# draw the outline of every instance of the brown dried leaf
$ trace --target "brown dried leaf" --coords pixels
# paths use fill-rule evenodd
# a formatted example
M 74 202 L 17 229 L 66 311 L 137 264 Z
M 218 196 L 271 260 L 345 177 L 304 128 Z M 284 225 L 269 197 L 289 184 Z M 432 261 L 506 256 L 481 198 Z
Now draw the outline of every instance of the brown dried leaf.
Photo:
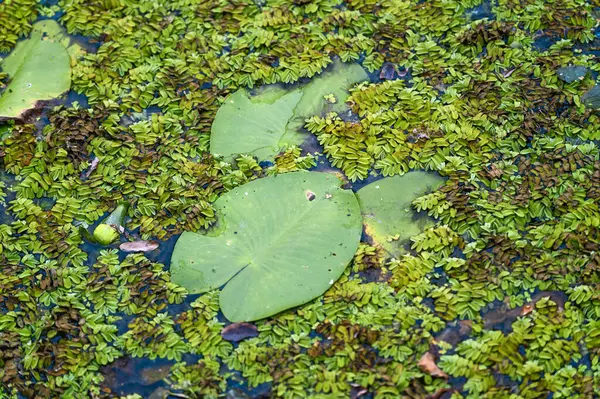
M 504 172 L 495 165 L 493 163 L 489 168 L 489 175 L 494 178 L 500 177 L 502 174 Z
M 379 77 L 383 80 L 390 80 L 394 79 L 394 76 L 396 72 L 396 67 L 391 63 L 387 62 L 385 63 L 384 63 L 381 69 Z
M 418 367 L 424 372 L 434 377 L 448 378 L 448 375 L 441 370 L 436 364 L 434 355 L 427 351 L 421 358 L 418 363 Z
M 533 310 L 533 308 L 534 308 L 532 304 L 527 304 L 523 306 L 521 310 L 520 315 L 523 316 L 530 314 Z
M 450 398 L 452 393 L 456 391 L 455 389 L 451 388 L 441 388 L 432 394 L 428 396 L 427 395 L 427 399 L 441 399 L 445 397 Z

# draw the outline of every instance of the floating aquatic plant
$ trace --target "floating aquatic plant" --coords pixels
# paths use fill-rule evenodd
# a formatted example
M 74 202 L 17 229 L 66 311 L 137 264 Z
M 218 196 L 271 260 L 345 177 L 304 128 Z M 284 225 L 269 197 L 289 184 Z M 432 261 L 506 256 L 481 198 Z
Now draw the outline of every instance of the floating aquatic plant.
M 600 108 L 600 86 L 594 86 L 594 87 L 582 95 L 581 98 L 582 103 L 589 107 L 593 108 L 595 109 Z
M 599 66 L 594 57 L 597 7 L 592 1 L 542 0 L 484 2 L 477 0 L 390 1 L 350 0 L 147 2 L 71 0 L 45 7 L 32 0 L 0 0 L 0 51 L 7 53 L 31 32 L 34 19 L 57 10 L 58 20 L 88 51 L 72 65 L 72 83 L 81 103 L 49 111 L 47 122 L 13 125 L 2 136 L 0 147 L 4 202 L 0 224 L 0 386 L 9 397 L 123 397 L 122 388 L 108 383 L 103 366 L 119 367 L 119 356 L 183 357 L 156 395 L 205 397 L 241 395 L 230 384 L 253 387 L 255 393 L 275 397 L 411 397 L 566 398 L 599 396 L 599 229 L 600 169 L 598 111 L 581 99 L 594 85 Z M 342 275 L 321 297 L 254 323 L 258 336 L 233 344 L 223 340 L 218 290 L 206 292 L 181 308 L 186 289 L 170 281 L 169 271 L 139 254 L 126 256 L 113 249 L 90 255 L 76 224 L 95 222 L 124 198 L 133 205 L 127 227 L 147 240 L 161 240 L 182 232 L 210 228 L 216 221 L 212 203 L 227 192 L 252 180 L 312 166 L 316 159 L 300 155 L 308 148 L 292 147 L 269 164 L 247 155 L 218 160 L 209 154 L 211 125 L 226 97 L 238 90 L 277 84 L 304 84 L 324 72 L 337 56 L 346 64 L 357 63 L 374 76 L 390 77 L 393 63 L 394 80 L 355 85 L 344 109 L 345 97 L 325 91 L 308 126 L 323 146 L 323 154 L 353 182 L 377 173 L 392 177 L 416 170 L 436 171 L 446 179 L 446 184 L 414 201 L 414 208 L 428 213 L 436 223 L 410 239 L 403 256 L 387 261 L 380 247 L 363 243 Z M 589 69 L 583 80 L 564 82 L 556 71 L 574 65 Z M 419 362 L 428 352 L 447 379 L 433 376 L 419 368 Z M 8 83 L 7 73 L 0 73 L 0 87 Z
M 266 159 L 272 157 L 288 144 L 300 144 L 292 142 L 286 143 L 282 141 L 289 119 L 293 116 L 294 110 L 303 93 L 298 90 L 289 92 L 281 88 L 271 88 L 251 98 L 246 90 L 241 89 L 227 98 L 225 104 L 219 109 L 212 127 L 211 140 L 211 152 L 228 157 L 237 154 L 251 153 L 260 159 Z
M 11 1 L 3 1 L 0 5 L 0 52 L 7 52 L 12 49 L 20 38 L 26 35 L 30 32 L 32 23 L 37 18 L 39 3 L 35 0 L 13 0 Z
M 300 130 L 303 126 L 305 118 L 320 113 L 327 108 L 340 111 L 345 107 L 344 102 L 348 95 L 347 90 L 354 84 L 368 79 L 366 73 L 358 64 L 343 64 L 337 61 L 331 69 L 314 78 L 307 84 L 290 90 L 276 86 L 259 87 L 254 94 L 245 89 L 240 89 L 228 97 L 217 113 L 211 131 L 210 149 L 212 153 L 228 157 L 238 154 L 252 154 L 260 160 L 271 159 L 282 150 L 292 145 L 301 144 L 307 136 Z M 340 101 L 331 102 L 324 99 L 327 94 Z
M 179 238 L 171 258 L 171 273 L 174 281 L 185 287 L 192 293 L 201 293 L 224 286 L 220 294 L 220 306 L 225 316 L 232 321 L 250 321 L 264 318 L 304 303 L 320 295 L 338 279 L 356 251 L 361 234 L 360 211 L 353 192 L 340 189 L 341 181 L 334 175 L 314 172 L 295 172 L 257 180 L 236 188 L 219 198 L 214 204 L 221 215 L 220 229 L 209 235 L 187 232 Z
M 53 21 L 45 21 L 35 24 L 30 38 L 19 43 L 10 55 L 5 58 L 0 65 L 2 69 L 9 77 L 9 83 L 0 96 L 0 118 L 15 118 L 20 116 L 27 110 L 35 107 L 40 100 L 49 100 L 60 95 L 69 89 L 71 80 L 70 59 L 65 47 L 56 36 L 56 32 L 60 29 L 57 23 Z
M 366 232 L 376 244 L 380 245 L 392 255 L 397 256 L 404 252 L 402 248 L 409 238 L 418 235 L 427 225 L 431 225 L 432 221 L 427 218 L 418 218 L 412 204 L 415 199 L 436 189 L 443 183 L 443 179 L 434 174 L 416 171 L 404 175 L 385 178 L 371 183 L 357 191 L 357 195 L 360 205 Z
M 558 77 L 567 83 L 572 83 L 576 81 L 581 80 L 587 75 L 588 71 L 586 67 L 582 66 L 574 65 L 575 66 L 570 66 L 559 68 L 557 71 Z

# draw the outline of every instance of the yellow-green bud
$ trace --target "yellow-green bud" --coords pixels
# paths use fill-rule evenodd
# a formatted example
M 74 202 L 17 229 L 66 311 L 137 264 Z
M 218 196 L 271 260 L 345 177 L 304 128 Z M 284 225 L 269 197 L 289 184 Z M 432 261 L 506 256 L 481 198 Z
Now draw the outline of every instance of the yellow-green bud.
M 108 245 L 112 243 L 117 240 L 120 236 L 118 232 L 115 228 L 110 225 L 106 224 L 99 224 L 95 229 L 93 233 L 95 240 L 99 243 L 103 245 Z

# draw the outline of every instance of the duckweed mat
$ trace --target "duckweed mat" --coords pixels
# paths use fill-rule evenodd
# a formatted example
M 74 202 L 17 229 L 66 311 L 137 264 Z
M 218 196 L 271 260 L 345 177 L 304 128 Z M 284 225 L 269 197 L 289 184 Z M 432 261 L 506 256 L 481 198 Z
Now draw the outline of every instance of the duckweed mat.
M 16 119 L 3 118 L 0 127 L 0 398 L 411 398 L 447 399 L 472 398 L 600 398 L 600 152 L 598 64 L 600 2 L 596 0 L 207 0 L 0 0 L 0 53 L 5 58 L 21 40 L 28 40 L 36 20 L 54 19 L 82 49 L 71 54 L 71 87 L 63 97 L 41 104 Z M 393 258 L 366 233 L 350 265 L 323 295 L 299 307 L 247 325 L 231 324 L 219 310 L 219 291 L 192 295 L 171 280 L 168 262 L 180 233 L 208 229 L 219 219 L 212 204 L 225 192 L 255 179 L 306 169 L 338 173 L 354 191 L 377 179 L 418 170 L 443 177 L 443 184 L 398 212 L 413 212 L 415 221 L 427 215 L 435 222 L 400 244 L 403 253 Z M 348 99 L 325 95 L 324 101 L 347 105 L 305 119 L 306 143 L 287 147 L 265 162 L 245 153 L 228 160 L 209 152 L 212 121 L 227 97 L 241 88 L 250 92 L 274 83 L 288 89 L 306 84 L 338 62 L 362 65 L 370 79 L 353 85 Z M 120 241 L 155 240 L 160 248 L 147 253 L 124 253 L 118 243 L 103 247 L 83 237 L 123 200 L 130 205 Z M 10 87 L 11 75 L 0 70 L 0 96 Z

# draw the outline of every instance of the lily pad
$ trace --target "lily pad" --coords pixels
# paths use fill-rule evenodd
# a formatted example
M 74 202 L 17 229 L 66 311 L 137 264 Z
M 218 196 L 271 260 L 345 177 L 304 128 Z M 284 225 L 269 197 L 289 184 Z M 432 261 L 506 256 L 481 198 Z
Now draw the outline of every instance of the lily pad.
M 83 57 L 86 53 L 82 46 L 74 40 L 68 34 L 63 27 L 53 20 L 42 20 L 35 23 L 32 28 L 33 32 L 41 33 L 45 40 L 48 40 L 62 44 L 65 48 L 70 57 L 71 62 L 71 66 L 74 66 L 77 60 Z
M 0 95 L 0 118 L 17 118 L 27 110 L 35 107 L 37 102 L 41 100 L 50 100 L 69 90 L 71 73 L 70 66 L 70 57 L 64 45 L 60 42 L 58 33 L 61 29 L 55 21 L 44 21 L 35 24 L 30 39 L 19 42 L 12 53 L 0 65 L 4 72 L 8 73 L 10 80 L 7 87 Z
M 436 174 L 418 171 L 414 171 L 404 175 L 385 178 L 374 182 L 360 189 L 357 194 L 360 205 L 366 232 L 375 243 L 379 244 L 393 256 L 399 256 L 403 251 L 403 246 L 410 237 L 418 234 L 433 223 L 428 216 L 418 217 L 412 206 L 412 202 L 417 198 L 440 187 L 444 180 Z
M 567 83 L 571 83 L 578 80 L 584 79 L 587 73 L 587 68 L 583 66 L 572 65 L 572 66 L 563 67 L 558 69 L 557 72 L 559 78 Z
M 193 293 L 202 293 L 225 285 L 220 294 L 221 310 L 227 319 L 236 322 L 257 320 L 305 303 L 325 292 L 342 273 L 357 249 L 361 234 L 361 217 L 358 202 L 352 191 L 340 188 L 342 182 L 334 175 L 315 172 L 295 172 L 256 180 L 234 189 L 214 202 L 219 215 L 219 226 L 210 236 L 187 231 L 178 239 L 171 260 L 171 279 Z
M 368 75 L 360 65 L 336 62 L 330 71 L 324 72 L 307 84 L 290 90 L 275 85 L 259 88 L 253 94 L 245 89 L 240 89 L 228 97 L 217 113 L 212 126 L 210 142 L 211 153 L 230 158 L 234 155 L 243 153 L 251 154 L 262 160 L 271 159 L 287 146 L 301 144 L 308 135 L 302 129 L 306 118 L 327 111 L 342 112 L 346 106 L 344 102 L 349 95 L 347 90 L 354 84 L 368 79 Z M 324 96 L 332 94 L 336 99 L 335 105 L 327 102 Z
M 582 96 L 581 99 L 582 103 L 587 107 L 596 109 L 600 108 L 600 85 L 596 85 Z
M 289 120 L 293 115 L 293 111 L 303 94 L 299 90 L 288 92 L 281 87 L 252 97 L 243 89 L 237 91 L 228 97 L 224 105 L 220 107 L 213 122 L 210 145 L 212 154 L 218 154 L 228 157 L 235 154 L 251 153 L 261 159 L 266 159 L 275 155 L 283 144 L 281 140 Z
M 300 134 L 299 129 L 303 127 L 307 118 L 325 112 L 333 112 L 340 113 L 347 109 L 345 102 L 349 96 L 348 89 L 355 84 L 369 79 L 368 75 L 360 65 L 356 64 L 346 64 L 336 61 L 331 69 L 322 73 L 313 79 L 307 84 L 298 89 L 302 92 L 302 96 L 294 111 L 294 115 L 287 127 L 287 131 L 286 135 L 295 134 Z M 333 104 L 324 98 L 332 94 L 336 101 Z M 293 143 L 299 145 L 302 141 Z M 306 138 L 302 134 L 301 139 Z

